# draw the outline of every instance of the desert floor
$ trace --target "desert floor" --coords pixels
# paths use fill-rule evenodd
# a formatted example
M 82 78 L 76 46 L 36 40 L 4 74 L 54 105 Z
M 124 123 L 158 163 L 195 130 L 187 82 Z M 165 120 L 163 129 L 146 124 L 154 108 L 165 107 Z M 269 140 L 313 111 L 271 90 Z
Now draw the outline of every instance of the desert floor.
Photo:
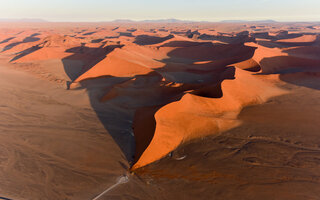
M 229 200 L 236 199 L 320 199 L 320 24 L 293 23 L 233 24 L 141 24 L 43 23 L 20 24 L 16 23 L 0 23 L 0 198 L 16 200 L 53 199 L 92 199 L 114 185 L 121 176 L 127 176 L 130 181 L 117 185 L 98 199 L 130 200 L 213 199 Z

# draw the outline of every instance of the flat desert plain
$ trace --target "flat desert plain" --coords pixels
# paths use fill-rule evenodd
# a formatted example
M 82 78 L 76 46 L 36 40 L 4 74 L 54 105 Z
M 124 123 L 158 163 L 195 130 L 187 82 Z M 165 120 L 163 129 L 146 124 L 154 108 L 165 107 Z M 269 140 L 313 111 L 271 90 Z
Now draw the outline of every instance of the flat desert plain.
M 170 200 L 174 199 L 189 200 L 232 200 L 236 199 L 253 200 L 285 200 L 320 199 L 320 23 L 128 23 L 9 23 L 1 22 L 0 30 L 0 199 L 25 200 L 85 200 L 89 199 L 136 200 Z

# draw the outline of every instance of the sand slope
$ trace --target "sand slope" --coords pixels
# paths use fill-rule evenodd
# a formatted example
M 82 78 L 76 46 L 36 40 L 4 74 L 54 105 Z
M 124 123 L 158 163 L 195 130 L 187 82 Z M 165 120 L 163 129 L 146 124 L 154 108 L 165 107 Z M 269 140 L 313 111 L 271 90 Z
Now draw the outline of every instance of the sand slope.
M 155 161 L 165 156 L 183 143 L 187 143 L 191 140 L 223 132 L 238 125 L 237 115 L 241 110 L 245 106 L 263 103 L 269 98 L 273 96 L 284 94 L 285 92 L 277 88 L 267 84 L 244 71 L 236 68 L 235 76 L 235 80 L 224 80 L 221 84 L 222 97 L 219 99 L 219 88 L 214 91 L 213 88 L 205 88 L 210 91 L 203 91 L 201 92 L 213 93 L 211 97 L 217 96 L 216 98 L 202 97 L 189 93 L 184 95 L 181 100 L 167 105 L 163 107 L 155 113 L 155 117 L 156 127 L 153 139 L 148 147 L 134 166 L 133 170 Z
M 319 184 L 319 90 L 320 48 L 318 23 L 181 23 L 165 24 L 115 22 L 111 23 L 58 23 L 16 24 L 0 23 L 0 97 L 0 137 L 3 142 L 0 146 L 0 198 L 23 199 L 92 199 L 116 183 L 117 178 L 125 174 L 129 175 L 129 182 L 117 186 L 100 199 L 284 199 L 319 199 Z

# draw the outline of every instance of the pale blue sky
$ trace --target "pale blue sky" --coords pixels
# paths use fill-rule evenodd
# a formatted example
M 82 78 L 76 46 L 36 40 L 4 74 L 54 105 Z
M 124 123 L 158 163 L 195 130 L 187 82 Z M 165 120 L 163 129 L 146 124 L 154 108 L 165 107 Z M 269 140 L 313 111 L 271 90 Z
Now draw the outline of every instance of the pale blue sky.
M 235 19 L 242 20 L 255 20 L 272 19 L 282 21 L 320 21 L 320 0 L 0 0 L 0 18 L 40 18 L 52 21 L 105 21 L 117 19 L 131 19 L 135 20 L 150 19 L 162 19 L 173 18 L 189 20 L 198 20 L 215 21 Z

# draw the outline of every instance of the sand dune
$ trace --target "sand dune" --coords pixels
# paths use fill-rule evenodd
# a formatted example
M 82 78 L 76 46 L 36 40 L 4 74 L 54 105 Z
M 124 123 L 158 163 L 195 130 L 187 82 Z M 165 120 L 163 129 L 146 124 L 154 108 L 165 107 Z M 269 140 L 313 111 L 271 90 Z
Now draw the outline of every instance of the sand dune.
M 238 199 L 302 199 L 300 194 L 306 194 L 304 199 L 317 199 L 319 190 L 319 95 L 320 61 L 319 24 L 273 23 L 179 23 L 114 23 L 63 23 L 15 24 L 0 23 L 0 64 L 1 78 L 0 90 L 3 97 L 0 101 L 0 130 L 2 143 L 0 157 L 0 198 L 25 199 L 92 199 L 116 183 L 116 178 L 127 174 L 129 181 L 106 193 L 100 199 Z M 305 192 L 307 186 L 311 193 Z M 179 194 L 184 190 L 186 195 Z
M 317 47 L 303 47 L 281 48 L 270 48 L 251 43 L 247 43 L 247 45 L 251 45 L 257 47 L 255 53 L 252 58 L 255 61 L 260 65 L 262 73 L 286 73 L 304 71 L 319 71 L 320 61 L 318 57 L 311 54 L 309 54 L 311 50 L 313 53 L 317 52 Z M 300 53 L 294 53 L 298 51 Z
M 275 87 L 270 86 L 262 81 L 253 77 L 248 73 L 239 69 L 236 69 L 234 80 L 226 80 L 221 83 L 221 87 L 215 86 L 218 89 L 206 88 L 210 91 L 201 91 L 207 93 L 214 93 L 207 97 L 200 96 L 189 93 L 184 95 L 181 100 L 167 105 L 163 107 L 155 113 L 155 121 L 156 125 L 154 135 L 152 140 L 147 148 L 133 167 L 133 170 L 153 162 L 165 156 L 183 143 L 187 143 L 191 140 L 219 133 L 235 127 L 239 123 L 236 119 L 238 114 L 244 106 L 252 105 L 262 103 L 272 96 L 284 94 L 285 92 Z
M 317 35 L 302 35 L 304 36 L 293 38 L 287 39 L 283 39 L 277 40 L 277 42 L 284 43 L 293 43 L 297 44 L 297 43 L 299 44 L 308 43 L 306 44 L 311 43 L 317 42 L 316 41 L 318 37 Z

